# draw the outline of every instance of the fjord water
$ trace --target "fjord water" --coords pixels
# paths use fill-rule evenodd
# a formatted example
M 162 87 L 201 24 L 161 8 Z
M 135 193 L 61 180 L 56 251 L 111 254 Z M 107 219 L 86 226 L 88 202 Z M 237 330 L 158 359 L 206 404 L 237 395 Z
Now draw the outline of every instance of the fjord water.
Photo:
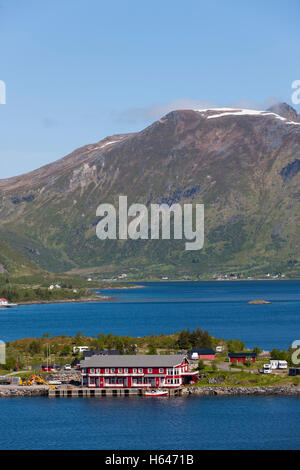
M 300 399 L 292 397 L 228 397 L 176 398 L 96 398 L 52 399 L 40 398 L 20 398 L 0 399 L 0 449 L 160 449 L 300 449 L 300 426 L 299 421 Z
M 152 334 L 173 333 L 186 328 L 198 328 L 206 329 L 214 336 L 227 339 L 238 338 L 244 341 L 248 347 L 258 346 L 263 349 L 286 348 L 300 335 L 300 281 L 217 281 L 215 282 L 166 282 L 144 283 L 145 288 L 131 289 L 103 290 L 101 294 L 113 296 L 115 300 L 102 302 L 32 305 L 20 306 L 15 309 L 0 309 L 0 340 L 9 341 L 24 337 L 38 337 L 47 332 L 53 335 L 74 335 L 79 331 L 95 336 L 101 332 L 123 335 L 140 336 Z M 248 301 L 260 298 L 270 301 L 271 305 L 247 305 Z

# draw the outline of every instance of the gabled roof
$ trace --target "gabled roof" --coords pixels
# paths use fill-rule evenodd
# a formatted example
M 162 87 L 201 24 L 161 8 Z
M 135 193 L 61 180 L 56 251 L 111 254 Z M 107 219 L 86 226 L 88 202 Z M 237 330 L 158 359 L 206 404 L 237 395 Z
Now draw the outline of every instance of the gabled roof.
M 214 355 L 216 354 L 214 350 L 210 348 L 201 348 L 197 349 L 193 349 L 187 352 L 190 354 L 197 353 L 199 355 Z
M 83 351 L 83 357 L 84 359 L 89 358 L 96 355 L 96 356 L 99 355 L 101 356 L 106 355 L 118 355 L 120 354 L 119 350 L 109 350 L 105 349 L 103 350 L 99 350 Z
M 235 358 L 242 357 L 256 357 L 257 355 L 256 353 L 250 352 L 242 352 L 240 353 L 230 353 L 229 352 L 228 357 L 233 357 L 231 358 L 237 357 Z
M 111 355 L 107 356 L 94 356 L 86 359 L 80 362 L 80 367 L 84 368 L 95 367 L 153 367 L 174 367 L 179 365 L 186 359 L 186 355 Z

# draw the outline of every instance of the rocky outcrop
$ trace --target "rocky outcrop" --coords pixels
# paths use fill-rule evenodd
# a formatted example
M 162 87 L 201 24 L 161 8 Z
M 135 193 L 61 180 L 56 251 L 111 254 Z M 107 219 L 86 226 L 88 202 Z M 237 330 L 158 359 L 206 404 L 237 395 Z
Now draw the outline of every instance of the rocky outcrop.
M 201 387 L 189 387 L 183 389 L 183 395 L 202 396 L 229 395 L 237 396 L 242 395 L 281 395 L 296 396 L 300 396 L 300 387 L 294 386 L 280 386 L 258 387 L 210 387 L 205 386 Z
M 44 396 L 48 396 L 48 389 L 50 389 L 46 386 L 23 386 L 25 387 L 19 386 L 4 385 L 0 387 L 0 398 L 19 397 L 25 397 Z
M 47 376 L 46 380 L 48 381 L 55 380 L 60 381 L 64 384 L 67 384 L 75 382 L 79 382 L 81 383 L 82 376 L 80 371 L 73 370 L 71 371 L 62 371 L 57 373 L 49 374 Z

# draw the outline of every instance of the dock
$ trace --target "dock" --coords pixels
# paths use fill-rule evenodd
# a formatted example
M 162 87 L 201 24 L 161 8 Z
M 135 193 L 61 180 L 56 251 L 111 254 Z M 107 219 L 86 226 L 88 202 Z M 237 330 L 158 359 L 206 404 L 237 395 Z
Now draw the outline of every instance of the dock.
M 54 390 L 50 389 L 48 391 L 48 398 L 60 398 L 65 397 L 69 398 L 78 397 L 102 397 L 113 396 L 117 397 L 124 396 L 143 396 L 145 393 L 145 389 L 119 389 L 110 388 L 106 389 L 100 388 L 81 388 L 77 387 L 70 389 L 65 387 L 61 387 Z M 182 396 L 182 388 L 168 390 L 169 396 Z

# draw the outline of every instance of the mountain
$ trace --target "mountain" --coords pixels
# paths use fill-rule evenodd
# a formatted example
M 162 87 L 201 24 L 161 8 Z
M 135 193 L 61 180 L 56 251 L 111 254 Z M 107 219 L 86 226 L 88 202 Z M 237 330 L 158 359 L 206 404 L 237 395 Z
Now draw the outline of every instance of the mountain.
M 4 275 L 6 279 L 6 277 L 40 276 L 42 272 L 35 263 L 30 260 L 26 256 L 15 249 L 6 242 L 0 239 L 0 275 Z
M 24 175 L 0 181 L 0 237 L 41 268 L 57 272 L 69 271 L 78 272 L 118 272 L 131 269 L 138 274 L 146 276 L 155 273 L 193 273 L 203 275 L 225 271 L 259 272 L 296 270 L 300 259 L 299 224 L 300 194 L 300 119 L 295 110 L 283 102 L 265 111 L 260 111 L 226 108 L 199 110 L 180 110 L 171 112 L 140 132 L 113 136 L 78 149 L 60 160 Z M 148 205 L 152 203 L 205 203 L 205 247 L 198 251 L 184 251 L 184 240 L 100 241 L 95 234 L 97 222 L 96 207 L 105 201 L 117 205 L 119 195 L 127 195 L 129 204 L 136 202 Z

